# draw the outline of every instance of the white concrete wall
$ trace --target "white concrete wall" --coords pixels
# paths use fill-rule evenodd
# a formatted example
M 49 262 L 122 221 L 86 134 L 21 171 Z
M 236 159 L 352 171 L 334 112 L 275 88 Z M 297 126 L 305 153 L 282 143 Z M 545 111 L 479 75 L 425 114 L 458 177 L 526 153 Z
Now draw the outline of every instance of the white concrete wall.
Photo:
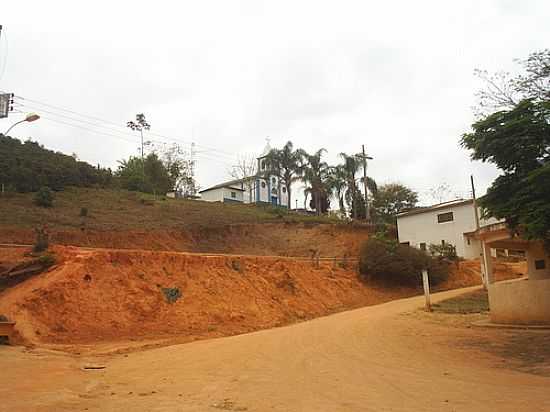
M 420 243 L 426 243 L 427 248 L 431 244 L 441 244 L 443 239 L 446 243 L 454 245 L 459 256 L 470 259 L 479 257 L 481 253 L 480 241 L 470 240 L 470 245 L 463 233 L 468 232 L 476 231 L 475 215 L 472 203 L 452 205 L 420 213 L 398 217 L 397 222 L 398 228 L 399 242 L 409 242 L 411 246 L 420 247 Z M 441 223 L 438 223 L 438 215 L 444 213 L 453 212 L 453 221 Z M 490 220 L 480 222 L 482 226 L 490 222 Z
M 542 242 L 533 242 L 527 250 L 526 255 L 528 270 L 528 275 L 529 279 L 535 280 L 550 279 L 550 258 L 547 254 L 545 250 Z M 541 269 L 537 269 L 535 261 L 544 261 L 545 267 Z
M 511 324 L 550 324 L 550 279 L 543 280 L 521 279 L 506 281 L 490 284 L 488 289 L 491 321 L 496 323 Z
M 216 188 L 218 189 L 209 190 L 200 194 L 201 196 L 201 200 L 205 201 L 214 202 L 222 202 L 223 200 L 224 189 L 222 188 Z
M 242 202 L 244 201 L 243 192 L 243 191 L 230 188 L 223 188 L 223 194 L 224 202 L 226 198 L 230 201 L 235 201 Z M 234 193 L 236 197 L 232 197 L 232 193 Z

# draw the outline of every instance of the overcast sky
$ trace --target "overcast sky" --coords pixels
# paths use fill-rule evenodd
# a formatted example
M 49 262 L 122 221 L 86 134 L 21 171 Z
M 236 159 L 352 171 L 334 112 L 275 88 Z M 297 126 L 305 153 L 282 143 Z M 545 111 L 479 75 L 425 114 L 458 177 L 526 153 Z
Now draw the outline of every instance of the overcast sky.
M 380 183 L 401 182 L 420 192 L 425 203 L 428 189 L 447 182 L 457 195 L 468 196 L 470 174 L 474 175 L 481 194 L 498 173 L 493 167 L 470 161 L 467 153 L 457 145 L 461 134 L 468 131 L 473 119 L 471 107 L 480 84 L 473 75 L 474 68 L 516 71 L 513 59 L 550 46 L 550 3 L 544 0 L 458 1 L 258 1 L 111 1 L 71 1 L 12 1 L 3 3 L 0 24 L 4 25 L 0 46 L 0 89 L 32 100 L 20 100 L 19 110 L 37 112 L 44 117 L 37 122 L 18 126 L 11 134 L 22 139 L 31 137 L 51 149 L 77 154 L 82 160 L 115 168 L 118 160 L 137 154 L 138 138 L 122 127 L 138 113 L 145 112 L 154 132 L 166 137 L 152 136 L 155 140 L 197 142 L 197 179 L 203 188 L 227 179 L 227 171 L 240 154 L 261 152 L 268 136 L 273 146 L 282 146 L 288 139 L 308 151 L 327 148 L 327 162 L 336 163 L 340 152 L 356 153 L 364 143 L 372 157 L 368 173 Z M 24 115 L 15 113 L 0 121 L 2 131 Z M 67 113 L 42 103 L 74 111 Z M 92 116 L 98 119 L 82 117 L 76 113 Z

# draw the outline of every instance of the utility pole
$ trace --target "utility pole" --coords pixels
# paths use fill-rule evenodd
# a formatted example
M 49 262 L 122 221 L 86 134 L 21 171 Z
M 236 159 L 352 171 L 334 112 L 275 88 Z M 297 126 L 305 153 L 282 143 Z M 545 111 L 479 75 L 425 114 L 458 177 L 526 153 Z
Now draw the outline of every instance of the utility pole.
M 483 263 L 483 269 L 481 275 L 482 279 L 482 283 L 485 290 L 487 290 L 488 286 L 488 260 L 491 257 L 487 257 L 485 245 L 483 241 L 479 240 L 481 247 L 482 251 L 481 256 L 481 260 Z M 473 175 L 471 175 L 470 178 L 471 183 L 474 212 L 476 228 L 476 231 L 479 231 L 480 227 L 479 213 L 477 203 Z
M 475 188 L 473 176 L 472 174 L 470 177 L 471 182 L 472 194 L 475 217 L 476 229 L 477 230 L 480 228 L 479 213 L 477 205 Z
M 362 153 L 360 157 L 363 161 L 363 178 L 365 197 L 365 206 L 366 220 L 370 222 L 370 213 L 368 201 L 368 195 L 367 174 L 367 159 L 372 160 L 373 158 L 369 156 L 366 155 L 365 149 L 365 145 L 363 143 L 362 148 Z

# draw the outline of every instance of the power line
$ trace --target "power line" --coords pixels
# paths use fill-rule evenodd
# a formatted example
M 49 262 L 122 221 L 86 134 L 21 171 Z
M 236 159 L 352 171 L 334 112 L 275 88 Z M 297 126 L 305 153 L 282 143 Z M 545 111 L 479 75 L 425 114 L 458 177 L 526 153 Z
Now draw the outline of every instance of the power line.
M 25 100 L 31 102 L 54 109 L 74 114 L 75 115 L 83 117 L 110 124 L 120 128 L 126 128 L 126 126 L 121 125 L 111 121 L 103 119 L 98 117 L 85 114 L 72 110 L 53 105 L 33 99 L 25 97 L 18 95 L 14 96 L 19 99 Z M 182 139 L 169 136 L 149 131 L 147 135 L 151 135 L 187 144 L 192 144 L 192 141 L 187 141 Z M 217 152 L 221 155 L 230 156 L 234 159 L 234 154 L 223 150 L 196 143 L 197 146 Z M 36 109 L 39 110 L 44 110 L 42 109 Z
M 48 113 L 54 116 L 69 120 L 86 124 L 95 127 L 99 127 L 110 131 L 111 133 L 97 131 L 79 125 L 69 124 L 65 119 L 64 122 L 45 117 L 46 119 L 69 125 L 75 127 L 109 136 L 120 138 L 120 135 L 138 137 L 138 136 L 130 132 L 119 130 L 113 128 L 99 123 L 81 119 L 71 116 L 42 108 L 32 105 L 32 106 L 18 102 L 15 103 L 16 107 Z M 215 156 L 222 156 L 228 160 L 234 160 L 235 156 L 224 155 L 216 153 Z M 163 144 L 169 144 L 168 142 L 152 139 L 148 139 L 148 141 Z M 182 142 L 182 140 L 170 138 L 170 140 L 177 142 Z M 184 142 L 184 144 L 192 146 L 194 143 Z M 209 149 L 200 152 L 213 152 Z M 148 135 L 152 134 L 157 135 L 148 131 Z M 117 133 L 117 136 L 116 136 L 111 132 Z

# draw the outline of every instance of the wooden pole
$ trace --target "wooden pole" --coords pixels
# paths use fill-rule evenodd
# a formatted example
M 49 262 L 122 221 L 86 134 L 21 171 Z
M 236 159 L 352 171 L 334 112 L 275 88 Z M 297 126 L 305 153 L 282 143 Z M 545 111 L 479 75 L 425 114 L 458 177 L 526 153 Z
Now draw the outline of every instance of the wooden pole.
M 429 288 L 429 284 L 428 271 L 424 269 L 423 271 L 422 269 L 423 290 L 424 288 L 425 301 L 426 311 L 431 311 L 430 292 Z

